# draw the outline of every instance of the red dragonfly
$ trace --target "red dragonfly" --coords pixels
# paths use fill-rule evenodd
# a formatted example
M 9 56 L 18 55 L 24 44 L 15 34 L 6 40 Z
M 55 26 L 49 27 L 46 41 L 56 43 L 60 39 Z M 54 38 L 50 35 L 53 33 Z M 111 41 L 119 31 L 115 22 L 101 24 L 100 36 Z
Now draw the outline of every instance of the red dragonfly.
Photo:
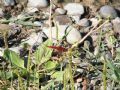
M 48 46 L 46 47 L 54 49 L 60 52 L 66 52 L 68 49 L 61 46 Z

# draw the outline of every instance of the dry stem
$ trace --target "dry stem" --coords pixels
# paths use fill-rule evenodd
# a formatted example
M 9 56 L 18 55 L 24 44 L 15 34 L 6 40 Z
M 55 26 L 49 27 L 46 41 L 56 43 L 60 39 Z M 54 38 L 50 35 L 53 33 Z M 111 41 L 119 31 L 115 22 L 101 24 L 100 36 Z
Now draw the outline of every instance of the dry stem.
M 52 23 L 51 25 L 52 20 L 51 22 L 52 16 L 52 0 L 50 0 L 50 10 L 49 21 L 50 33 L 50 38 L 52 41 Z

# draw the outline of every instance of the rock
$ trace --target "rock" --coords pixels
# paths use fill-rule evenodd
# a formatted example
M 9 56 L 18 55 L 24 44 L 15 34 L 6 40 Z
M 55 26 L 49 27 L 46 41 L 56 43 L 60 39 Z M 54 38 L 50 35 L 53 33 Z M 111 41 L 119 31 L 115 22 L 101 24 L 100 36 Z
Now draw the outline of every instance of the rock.
M 81 36 L 79 31 L 74 28 L 71 26 L 68 27 L 68 25 L 58 25 L 58 29 L 56 29 L 56 27 L 52 27 L 52 39 L 53 39 L 53 42 L 56 42 L 56 40 L 62 40 L 62 39 L 66 34 L 69 34 L 66 36 L 66 39 L 69 44 L 73 44 L 81 39 Z M 43 32 L 47 35 L 48 38 L 50 38 L 50 29 L 49 28 L 43 28 Z M 57 31 L 57 30 L 59 30 Z M 58 33 L 57 33 L 58 32 Z
M 90 21 L 86 18 L 81 19 L 80 22 L 79 20 L 77 24 L 81 26 L 86 27 L 90 26 Z
M 42 22 L 38 21 L 36 21 L 35 20 L 34 25 L 37 26 L 41 27 L 43 25 Z
M 91 27 L 84 27 L 83 29 L 83 33 L 88 33 L 90 31 Z M 80 31 L 81 33 L 82 28 Z
M 31 7 L 27 7 L 29 8 L 26 8 L 26 12 L 29 14 L 34 14 L 34 13 L 39 11 L 38 8 Z
M 105 57 L 107 60 L 111 60 L 113 58 L 111 53 L 112 52 L 108 51 L 105 53 Z
M 76 21 L 74 22 L 79 23 L 79 21 L 81 17 L 81 15 L 73 15 L 72 17 L 71 15 L 72 21 Z
M 3 0 L 4 6 L 14 6 L 15 4 L 15 0 Z
M 68 32 L 68 34 L 66 38 L 67 42 L 71 44 L 75 44 L 76 42 L 80 41 L 82 37 L 79 31 L 71 26 L 66 30 L 66 35 Z
M 100 52 L 100 47 L 98 46 L 96 46 L 94 50 L 94 55 L 97 56 Z
M 112 21 L 113 27 L 115 32 L 120 34 L 120 18 L 118 17 L 113 20 Z
M 54 11 L 57 13 L 61 15 L 67 14 L 66 13 L 67 11 L 66 10 L 61 8 L 58 8 Z
M 3 17 L 4 15 L 4 13 L 1 7 L 0 10 L 0 17 Z
M 61 25 L 67 25 L 73 22 L 71 20 L 67 15 L 58 15 L 54 17 L 54 20 L 60 24 Z
M 64 9 L 67 10 L 67 14 L 71 16 L 73 19 L 74 20 L 77 22 L 80 20 L 81 16 L 82 15 L 83 15 L 85 11 L 84 12 L 84 8 L 83 5 L 82 5 L 78 3 L 70 3 L 66 5 L 65 5 Z
M 43 8 L 48 6 L 48 1 L 46 0 L 28 0 L 28 2 L 27 6 L 30 7 L 39 8 Z
M 22 41 L 25 43 L 29 44 L 31 46 L 38 45 L 42 43 L 43 41 L 42 37 L 42 33 L 41 32 L 37 33 L 32 33 L 29 37 Z
M 78 72 L 81 73 L 85 72 L 84 71 L 84 69 L 79 69 L 81 68 L 75 70 Z
M 92 41 L 95 43 L 93 43 L 95 47 L 98 43 L 97 42 L 99 41 L 97 41 L 99 37 L 97 37 L 101 34 L 98 32 L 93 32 L 91 35 Z
M 99 22 L 100 21 L 96 18 L 91 18 L 90 20 L 92 24 L 92 26 L 96 26 Z
M 65 31 L 67 27 L 67 25 L 58 25 L 58 29 L 56 27 L 52 27 L 52 39 L 53 39 L 53 41 L 55 43 L 57 42 L 57 40 L 62 40 L 63 36 L 65 35 Z M 46 35 L 48 38 L 51 38 L 51 35 L 50 35 L 50 28 L 47 28 L 47 27 L 43 27 L 43 31 Z M 57 32 L 58 32 L 58 33 Z M 58 35 L 57 35 L 58 34 Z
M 67 10 L 67 14 L 72 15 L 79 15 L 77 14 L 81 15 L 84 14 L 84 9 L 83 5 L 76 3 L 70 3 L 66 5 L 65 5 L 64 9 Z
M 116 11 L 113 7 L 106 5 L 104 6 L 102 6 L 99 11 L 100 15 L 104 18 L 108 18 L 108 17 L 112 18 L 116 18 L 118 16 Z
M 2 57 L 4 53 L 4 49 L 2 48 L 0 48 L 0 57 Z

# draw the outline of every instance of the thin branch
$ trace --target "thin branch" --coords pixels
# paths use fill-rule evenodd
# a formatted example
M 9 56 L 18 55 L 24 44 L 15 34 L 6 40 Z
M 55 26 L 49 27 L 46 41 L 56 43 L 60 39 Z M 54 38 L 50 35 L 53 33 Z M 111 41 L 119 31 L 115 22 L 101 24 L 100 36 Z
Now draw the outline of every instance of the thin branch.
M 52 20 L 51 22 L 52 16 L 52 0 L 50 0 L 50 13 L 49 18 L 49 22 L 50 34 L 50 38 L 52 41 L 52 22 L 51 24 Z

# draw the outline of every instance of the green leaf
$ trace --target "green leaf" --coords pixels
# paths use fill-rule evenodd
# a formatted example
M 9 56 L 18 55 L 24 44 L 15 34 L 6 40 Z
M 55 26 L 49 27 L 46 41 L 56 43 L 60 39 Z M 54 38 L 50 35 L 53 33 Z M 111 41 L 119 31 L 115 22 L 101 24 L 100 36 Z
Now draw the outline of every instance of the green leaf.
M 116 58 L 114 59 L 119 60 L 120 60 L 120 48 L 117 48 L 116 51 Z
M 52 41 L 50 40 L 45 41 L 42 45 L 41 44 L 38 48 L 38 50 L 36 50 L 35 54 L 34 52 L 35 56 L 36 63 L 39 63 L 41 65 L 46 62 L 51 58 L 52 52 L 53 50 L 52 49 L 47 47 L 48 46 L 52 46 Z
M 63 80 L 63 77 L 64 71 L 58 71 L 54 73 L 51 75 L 51 78 L 55 78 L 56 80 L 61 81 Z
M 111 45 L 114 45 L 117 41 L 117 39 L 112 35 L 108 37 L 108 40 Z
M 120 70 L 112 63 L 110 62 L 112 61 L 107 60 L 107 64 L 110 69 L 108 73 L 112 74 L 111 77 L 112 78 L 117 81 L 120 81 Z
M 9 79 L 13 77 L 13 73 L 12 75 L 10 71 L 9 72 L 1 71 L 0 72 L 0 78 L 4 78 Z
M 24 60 L 20 59 L 20 57 L 14 52 L 8 49 L 7 48 L 4 52 L 4 57 L 6 60 L 10 60 L 12 64 L 18 67 L 23 68 L 25 69 L 24 64 Z
M 115 67 L 114 66 L 110 61 L 111 60 L 107 60 L 107 65 L 113 72 L 114 70 Z
M 44 86 L 41 86 L 41 90 L 49 90 L 47 89 L 54 85 L 54 81 L 53 80 L 49 80 L 51 81 L 48 81 L 48 84 Z M 51 90 L 51 89 L 50 88 L 50 90 Z
M 57 62 L 53 61 L 48 61 L 49 62 L 46 62 L 44 67 L 46 67 L 44 68 L 50 70 L 55 68 L 57 66 Z

